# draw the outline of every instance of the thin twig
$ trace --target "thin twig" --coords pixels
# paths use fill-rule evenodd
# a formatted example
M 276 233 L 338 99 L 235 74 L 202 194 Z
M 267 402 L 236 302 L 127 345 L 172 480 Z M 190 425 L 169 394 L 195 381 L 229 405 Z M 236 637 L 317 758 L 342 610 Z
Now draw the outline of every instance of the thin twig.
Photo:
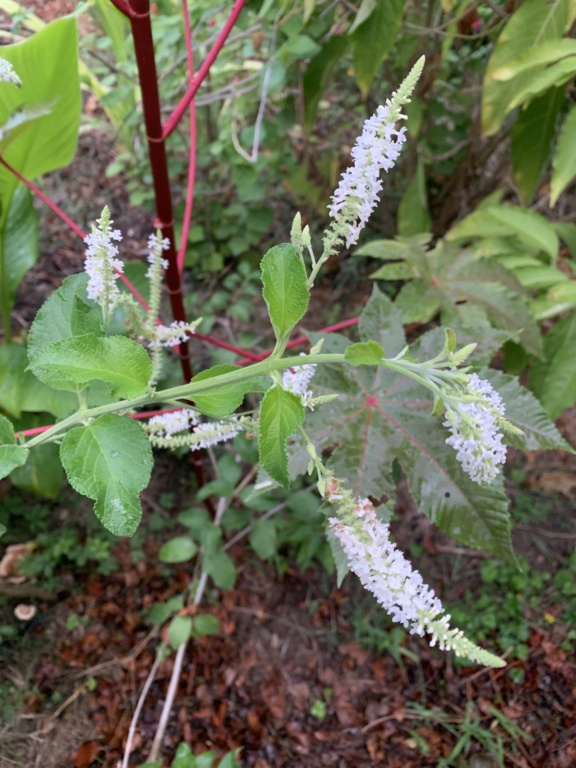
M 127 768 L 137 725 L 143 705 L 154 679 L 162 658 L 162 653 L 163 645 L 161 645 L 158 650 L 152 667 L 140 694 L 131 722 L 126 743 L 122 764 L 122 768 Z

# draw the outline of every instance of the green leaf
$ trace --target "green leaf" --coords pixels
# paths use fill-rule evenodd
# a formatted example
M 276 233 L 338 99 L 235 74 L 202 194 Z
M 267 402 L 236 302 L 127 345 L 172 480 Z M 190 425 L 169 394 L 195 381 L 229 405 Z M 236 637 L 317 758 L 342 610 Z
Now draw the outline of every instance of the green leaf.
M 307 278 L 303 263 L 293 247 L 288 244 L 280 244 L 270 249 L 263 258 L 261 264 L 263 288 L 263 296 L 266 302 L 276 337 L 280 340 L 287 336 L 294 327 L 302 318 L 306 312 L 309 300 L 309 290 L 307 284 Z
M 11 482 L 17 487 L 28 492 L 34 493 L 48 499 L 56 499 L 61 489 L 63 473 L 57 445 L 41 445 L 33 448 L 27 461 L 24 465 L 13 470 L 10 476 Z
M 52 22 L 24 42 L 2 47 L 2 57 L 11 62 L 22 81 L 22 88 L 3 88 L 0 103 L 0 125 L 4 124 L 11 113 L 24 105 L 28 108 L 49 104 L 51 108 L 50 112 L 29 123 L 25 131 L 19 134 L 3 152 L 4 159 L 25 177 L 31 179 L 47 172 L 66 165 L 72 160 L 76 147 L 81 109 L 81 102 L 78 75 L 78 59 L 76 21 L 69 16 Z M 0 167 L 0 198 L 3 208 L 0 218 L 0 231 L 3 230 L 12 195 L 20 182 L 4 167 Z
M 203 562 L 203 570 L 211 577 L 218 588 L 226 590 L 232 588 L 236 579 L 236 570 L 233 562 L 229 556 L 223 551 L 219 551 L 213 554 L 205 556 Z
M 526 52 L 532 50 L 535 45 L 560 38 L 571 22 L 571 8 L 572 0 L 559 0 L 551 5 L 543 0 L 526 0 L 507 22 L 494 48 L 487 65 L 483 86 L 482 103 L 482 126 L 485 135 L 492 135 L 500 129 L 506 115 L 512 108 L 510 104 L 518 92 L 534 78 L 533 71 L 522 74 L 510 81 L 501 81 L 494 78 L 494 73 L 513 63 Z
M 551 180 L 551 189 L 550 202 L 551 206 L 555 205 L 559 197 L 566 188 L 576 177 L 576 159 L 574 149 L 576 145 L 576 104 L 571 109 L 563 123 L 558 139 L 556 150 L 552 162 L 553 170 Z
M 268 390 L 262 401 L 259 422 L 259 459 L 262 466 L 275 481 L 284 486 L 288 486 L 290 481 L 288 470 L 288 458 L 286 448 L 287 439 L 304 423 L 305 413 L 300 397 L 277 385 Z
M 576 56 L 572 56 L 561 61 L 553 65 L 536 75 L 533 74 L 528 82 L 520 89 L 516 93 L 509 105 L 510 110 L 540 95 L 550 88 L 563 86 L 566 82 L 570 80 L 576 72 Z
M 345 361 L 353 366 L 366 365 L 379 365 L 383 360 L 385 353 L 383 348 L 378 342 L 372 341 L 354 343 L 345 349 Z
M 365 22 L 372 16 L 378 5 L 378 0 L 361 0 L 361 2 L 353 22 L 347 34 L 352 34 L 359 26 Z
M 555 222 L 553 226 L 556 232 L 569 248 L 572 257 L 576 257 L 576 224 L 569 222 Z
M 191 538 L 187 536 L 179 536 L 171 539 L 163 544 L 158 554 L 159 561 L 167 563 L 175 563 L 184 562 L 192 559 L 198 550 L 197 546 Z
M 349 43 L 348 38 L 344 35 L 335 35 L 323 45 L 321 51 L 311 59 L 307 66 L 303 76 L 304 116 L 304 124 L 307 134 L 312 130 L 320 100 L 330 81 L 335 66 L 341 59 Z
M 478 237 L 517 237 L 530 248 L 540 250 L 549 255 L 553 262 L 557 259 L 559 247 L 558 238 L 552 226 L 541 216 L 537 213 L 514 206 L 502 205 L 475 211 L 457 224 L 446 236 L 448 242 L 472 239 Z
M 528 104 L 527 108 L 521 111 L 512 129 L 511 135 L 512 149 L 512 160 L 514 172 L 514 179 L 523 203 L 527 205 L 531 202 L 551 152 L 558 114 L 564 102 L 564 88 L 551 88 L 541 96 Z
M 517 378 L 493 369 L 486 368 L 479 372 L 480 377 L 488 380 L 501 396 L 505 406 L 505 417 L 524 433 L 519 435 L 505 433 L 505 442 L 521 450 L 529 451 L 533 450 L 558 449 L 574 452 L 572 448 L 563 438 L 534 395 L 519 383 Z
M 251 379 L 217 387 L 202 395 L 193 395 L 194 403 L 207 415 L 220 418 L 230 415 L 241 405 L 247 392 L 264 391 L 267 385 L 260 379 Z M 231 365 L 217 365 L 194 376 L 190 383 L 202 381 L 230 372 L 238 371 L 238 367 Z
M 394 43 L 401 24 L 405 5 L 404 0 L 377 0 L 376 8 L 371 12 L 363 11 L 360 7 L 358 14 L 367 12 L 366 20 L 357 27 L 353 26 L 352 40 L 354 51 L 354 74 L 363 97 L 367 96 L 375 76 L 382 62 L 388 55 Z
M 237 749 L 239 750 L 230 751 L 223 757 L 219 764 L 218 768 L 240 768 L 240 767 L 236 759 L 236 755 L 241 750 Z
M 3 251 L 0 255 L 0 263 L 5 267 L 0 269 L 0 273 L 3 277 L 2 291 L 6 293 L 8 315 L 12 308 L 16 291 L 22 279 L 26 273 L 36 262 L 39 256 L 38 243 L 38 216 L 32 202 L 32 195 L 26 187 L 22 186 L 17 188 L 12 198 L 7 218 L 4 236 L 0 236 L 0 246 Z
M 195 637 L 215 635 L 220 632 L 220 621 L 216 616 L 209 614 L 199 614 L 193 617 L 193 633 Z
M 192 617 L 188 616 L 178 616 L 180 615 L 174 617 L 170 623 L 168 630 L 168 638 L 171 646 L 174 650 L 178 650 L 179 647 L 187 643 L 192 634 L 193 622 Z M 186 765 L 190 763 L 180 763 Z
M 251 528 L 249 538 L 251 546 L 259 557 L 265 560 L 270 558 L 276 553 L 277 547 L 277 529 L 274 520 L 257 520 Z
M 60 449 L 60 457 L 70 483 L 77 492 L 96 501 L 94 509 L 96 515 L 103 525 L 116 536 L 131 536 L 138 526 L 141 516 L 141 510 L 138 495 L 148 484 L 153 464 L 152 452 L 145 431 L 132 419 L 115 415 L 102 415 L 86 426 L 75 428 L 66 434 Z
M 125 337 L 99 337 L 89 334 L 65 339 L 36 352 L 29 368 L 40 381 L 58 390 L 74 391 L 87 386 L 94 380 L 104 381 L 110 388 L 113 396 L 129 399 L 138 397 L 146 392 L 152 371 L 151 361 L 143 347 L 136 342 Z
M 86 288 L 89 279 L 87 274 L 81 273 L 66 278 L 59 287 L 44 303 L 39 310 L 31 327 L 28 339 L 28 354 L 31 362 L 34 362 L 37 353 L 40 353 L 53 343 L 66 339 L 87 334 L 91 334 L 104 336 L 104 331 L 100 308 L 88 303 L 86 299 Z
M 455 540 L 472 547 L 483 549 L 513 561 L 510 542 L 508 504 L 500 479 L 488 486 L 481 486 L 473 482 L 462 469 L 452 448 L 445 443 L 449 433 L 442 423 L 443 419 L 432 415 L 433 399 L 429 391 L 412 381 L 381 367 L 345 368 L 344 376 L 340 366 L 325 363 L 315 373 L 315 391 L 320 395 L 337 391 L 341 393 L 337 401 L 307 415 L 306 431 L 314 443 L 325 450 L 332 449 L 329 465 L 337 476 L 346 479 L 357 496 L 394 497 L 396 483 L 393 466 L 396 461 L 406 478 L 410 492 L 420 510 Z M 330 334 L 330 351 L 346 349 L 348 341 L 337 334 Z
M 0 414 L 0 479 L 8 476 L 15 468 L 20 467 L 26 463 L 29 454 L 29 450 L 21 446 L 16 445 L 14 430 L 10 421 Z
M 391 357 L 399 353 L 405 346 L 405 338 L 401 315 L 396 306 L 382 293 L 374 286 L 370 297 L 361 314 L 359 322 L 359 330 L 360 338 L 364 341 L 376 341 L 386 350 L 386 354 Z
M 408 246 L 405 241 L 397 240 L 383 239 L 369 242 L 354 251 L 354 255 L 359 256 L 368 256 L 374 258 L 386 260 L 400 260 L 404 259 L 408 250 Z
M 394 304 L 402 319 L 405 324 L 414 323 L 425 323 L 432 319 L 438 312 L 440 308 L 440 303 L 432 291 L 429 291 L 429 287 L 423 280 L 415 279 L 405 284 L 395 298 Z
M 530 374 L 530 385 L 551 418 L 556 418 L 567 408 L 576 403 L 576 356 L 573 352 L 576 348 L 576 313 L 572 313 L 570 316 L 558 322 L 544 339 L 544 356 L 542 360 L 534 361 Z
M 576 55 L 576 41 L 568 39 L 556 39 L 540 43 L 523 52 L 499 68 L 492 70 L 492 76 L 495 80 L 510 81 L 529 70 L 540 68 L 544 65 L 554 63 L 568 56 Z
M 406 189 L 398 210 L 398 232 L 403 237 L 409 237 L 424 233 L 428 233 L 431 229 L 432 223 L 428 206 L 426 183 L 425 165 L 423 159 L 419 158 L 415 172 Z

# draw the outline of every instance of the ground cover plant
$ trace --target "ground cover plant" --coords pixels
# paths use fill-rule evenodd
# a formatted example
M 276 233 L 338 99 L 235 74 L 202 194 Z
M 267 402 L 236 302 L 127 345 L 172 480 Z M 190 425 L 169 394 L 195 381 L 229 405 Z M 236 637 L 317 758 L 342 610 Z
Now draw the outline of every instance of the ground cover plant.
M 507 456 L 504 441 L 518 449 L 569 448 L 534 396 L 511 374 L 486 367 L 504 341 L 513 340 L 529 355 L 543 356 L 540 331 L 512 275 L 493 263 L 480 276 L 513 309 L 499 314 L 477 286 L 465 302 L 458 272 L 448 274 L 450 291 L 432 296 L 425 314 L 416 318 L 404 314 L 413 305 L 399 294 L 394 302 L 376 288 L 360 313 L 355 336 L 307 331 L 311 349 L 299 356 L 286 351 L 303 343 L 294 337 L 324 267 L 344 249 L 356 244 L 382 192 L 381 170 L 391 171 L 407 138 L 403 122 L 424 67 L 424 58 L 412 55 L 410 72 L 387 101 L 368 118 L 352 150 L 353 164 L 342 174 L 329 208 L 330 220 L 322 236 L 297 213 L 289 228 L 289 242 L 272 245 L 260 261 L 262 293 L 274 339 L 274 349 L 263 353 L 204 333 L 196 306 L 187 316 L 183 288 L 194 180 L 195 122 L 190 114 L 190 157 L 185 213 L 177 242 L 165 143 L 192 102 L 245 3 L 237 1 L 198 73 L 194 75 L 188 14 L 184 20 L 189 85 L 169 118 L 162 122 L 149 4 L 116 2 L 132 29 L 158 214 L 147 242 L 148 267 L 124 265 L 118 246 L 122 239 L 106 206 L 88 236 L 44 198 L 86 242 L 84 273 L 68 276 L 39 310 L 26 339 L 13 339 L 8 320 L 18 284 L 35 257 L 36 221 L 28 190 L 41 194 L 30 179 L 70 160 L 77 140 L 79 95 L 75 20 L 55 20 L 24 42 L 3 48 L 2 88 L 6 89 L 2 181 L 3 312 L 5 323 L 3 405 L 1 458 L 2 473 L 21 485 L 54 494 L 53 469 L 60 462 L 73 489 L 93 501 L 96 518 L 113 536 L 135 536 L 142 516 L 140 497 L 150 479 L 154 448 L 192 452 L 197 505 L 177 516 L 185 532 L 167 540 L 156 554 L 161 564 L 193 563 L 194 575 L 181 596 L 153 606 L 152 621 L 166 626 L 126 734 L 122 764 L 130 764 L 143 705 L 162 663 L 173 653 L 171 679 L 149 752 L 149 764 L 162 765 L 160 752 L 189 645 L 223 631 L 218 616 L 198 609 L 209 587 L 232 590 L 238 574 L 225 534 L 247 530 L 252 548 L 261 558 L 274 558 L 282 534 L 305 567 L 314 558 L 336 565 L 339 582 L 350 568 L 395 621 L 444 650 L 478 664 L 501 668 L 506 663 L 453 627 L 438 598 L 390 538 L 390 522 L 402 481 L 421 512 L 458 543 L 490 552 L 517 566 L 510 538 L 510 513 L 499 469 Z M 504 745 L 475 724 L 474 707 L 466 707 L 461 734 L 443 765 L 480 744 L 502 765 Z M 413 257 L 413 271 L 377 275 L 389 279 L 424 278 L 429 236 L 364 246 Z M 306 486 L 288 492 L 280 506 L 297 509 L 287 534 L 268 515 L 277 490 L 307 475 L 326 504 L 319 509 Z M 189 338 L 196 337 L 238 356 L 238 364 L 220 362 L 202 370 L 203 360 L 190 355 Z M 319 52 L 293 28 L 283 55 L 305 58 Z M 402 322 L 432 320 L 441 309 L 440 321 L 407 344 Z M 504 242 L 510 227 L 513 247 L 524 215 L 506 213 L 497 233 Z M 177 384 L 164 359 L 166 346 L 177 352 L 185 383 Z M 460 256 L 453 246 L 438 242 L 433 251 L 444 266 Z M 328 687 L 310 706 L 311 715 L 321 720 L 331 694 Z M 235 453 L 248 466 L 245 476 L 234 454 L 215 455 L 211 448 L 232 439 Z M 183 742 L 172 764 L 195 765 L 198 761 Z M 556 341 L 557 379 L 566 376 L 565 353 Z M 350 32 L 373 22 L 363 3 Z M 465 220 L 456 238 L 469 241 L 480 231 Z M 162 283 L 167 284 L 172 322 L 164 321 Z M 495 716 L 508 735 L 521 735 L 501 713 Z M 56 417 L 52 427 L 37 424 L 38 412 Z M 325 530 L 311 539 L 308 515 Z M 568 13 L 555 33 L 560 37 L 572 21 Z M 555 259 L 549 236 L 537 241 Z M 400 221 L 412 204 L 407 196 L 399 208 Z M 303 23 L 311 22 L 315 6 L 305 8 Z M 559 409 L 557 398 L 548 395 L 548 411 Z M 61 551 L 76 554 L 74 536 Z M 482 241 L 475 259 L 485 258 L 488 245 Z M 37 75 L 38 61 L 44 65 L 46 84 Z M 357 75 L 367 85 L 358 52 Z M 200 454 L 209 450 L 210 474 Z M 254 524 L 249 510 L 265 512 Z M 54 48 L 65 53 L 54 67 Z M 109 20 L 110 39 L 119 22 Z M 93 558 L 109 551 L 95 546 Z M 413 178 L 421 187 L 422 171 Z

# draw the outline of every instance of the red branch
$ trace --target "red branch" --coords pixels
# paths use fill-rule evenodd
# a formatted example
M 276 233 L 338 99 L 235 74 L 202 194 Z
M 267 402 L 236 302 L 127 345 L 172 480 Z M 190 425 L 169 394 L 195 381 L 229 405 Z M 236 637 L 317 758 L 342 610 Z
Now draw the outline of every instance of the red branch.
M 167 138 L 175 129 L 209 71 L 223 46 L 229 34 L 236 22 L 245 4 L 246 0 L 236 0 L 230 14 L 223 27 L 218 37 L 194 79 L 190 84 L 186 92 L 164 125 L 163 138 Z

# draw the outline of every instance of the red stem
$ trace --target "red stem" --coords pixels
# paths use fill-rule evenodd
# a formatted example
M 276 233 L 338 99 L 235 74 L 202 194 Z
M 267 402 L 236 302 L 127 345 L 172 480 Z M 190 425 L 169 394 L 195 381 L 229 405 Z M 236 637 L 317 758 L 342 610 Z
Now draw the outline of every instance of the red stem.
M 227 343 L 208 335 L 205 335 L 195 332 L 194 337 L 212 344 L 215 346 L 231 351 L 238 355 L 242 355 L 250 361 L 258 361 L 263 358 L 258 353 L 253 353 L 248 350 L 243 349 Z
M 32 182 L 27 179 L 23 176 L 0 155 L 0 163 L 34 193 L 40 199 L 76 234 L 83 240 L 86 236 L 85 232 L 65 214 L 63 210 L 49 198 Z M 150 307 L 145 300 L 128 278 L 122 273 L 115 269 L 115 271 L 123 283 L 134 297 L 147 312 Z
M 225 23 L 218 37 L 203 63 L 199 69 L 196 76 L 189 86 L 186 92 L 164 125 L 163 138 L 167 138 L 175 129 L 209 71 L 211 67 L 225 43 L 228 36 L 239 16 L 247 0 L 236 0 L 228 18 Z M 133 4 L 137 0 L 132 0 Z
M 177 263 L 180 276 L 183 272 L 194 199 L 196 164 L 197 136 L 196 109 L 195 101 L 193 99 L 190 104 L 190 117 L 189 136 L 190 144 L 188 162 L 188 172 L 185 209 L 180 243 L 177 256 Z M 182 5 L 186 48 L 188 64 L 188 75 L 189 83 L 193 82 L 193 73 L 194 69 L 193 56 L 192 37 L 187 0 L 182 0 Z
M 161 109 L 150 16 L 150 0 L 131 0 L 132 14 L 130 18 L 142 96 L 144 116 L 158 217 L 155 223 L 169 243 L 169 248 L 166 252 L 168 263 L 166 278 L 173 318 L 177 322 L 186 322 L 180 275 L 178 268 L 174 234 L 173 211 L 165 142 L 162 134 Z M 190 360 L 188 342 L 185 341 L 178 346 L 181 366 L 185 381 L 189 381 L 193 374 Z

